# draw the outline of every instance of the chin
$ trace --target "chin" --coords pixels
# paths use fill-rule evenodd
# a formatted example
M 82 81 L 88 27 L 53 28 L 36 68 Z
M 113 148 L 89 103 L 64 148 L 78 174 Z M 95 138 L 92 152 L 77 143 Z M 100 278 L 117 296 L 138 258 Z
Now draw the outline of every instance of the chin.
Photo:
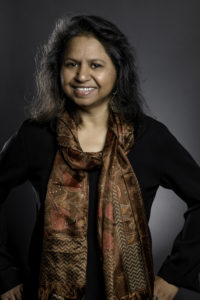
M 98 99 L 94 97 L 75 97 L 71 95 L 71 97 L 69 94 L 68 99 L 69 97 L 71 101 L 75 103 L 78 107 L 82 108 L 93 107 L 101 106 L 104 102 L 104 106 L 106 102 L 108 103 L 107 97 L 102 99 L 103 98 Z
M 72 99 L 73 103 L 74 102 L 79 106 L 83 107 L 87 107 L 93 105 L 95 105 L 98 101 L 99 100 L 95 100 L 83 98 L 78 98 L 76 99 Z

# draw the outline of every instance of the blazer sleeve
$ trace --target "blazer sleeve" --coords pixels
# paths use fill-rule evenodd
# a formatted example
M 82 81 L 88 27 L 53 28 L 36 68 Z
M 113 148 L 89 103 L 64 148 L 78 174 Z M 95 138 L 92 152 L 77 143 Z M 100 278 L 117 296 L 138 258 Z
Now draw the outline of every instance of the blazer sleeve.
M 172 134 L 162 122 L 162 137 L 163 141 L 161 148 L 161 154 L 162 161 L 160 161 L 161 170 L 160 171 L 160 185 L 175 192 L 187 205 L 187 210 L 184 216 L 185 220 L 183 228 L 174 241 L 171 253 L 166 259 L 157 274 L 168 282 L 177 286 L 187 288 L 195 291 L 200 292 L 200 167 L 189 153 Z
M 6 232 L 6 230 L 3 205 L 8 195 L 12 188 L 23 183 L 27 180 L 28 176 L 26 157 L 26 152 L 23 140 L 23 130 L 26 125 L 27 119 L 21 126 L 18 131 L 9 138 L 4 145 L 0 153 L 0 221 L 0 286 L 0 294 L 4 293 L 18 284 L 22 283 L 22 275 L 19 267 L 13 253 L 11 249 L 9 249 Z

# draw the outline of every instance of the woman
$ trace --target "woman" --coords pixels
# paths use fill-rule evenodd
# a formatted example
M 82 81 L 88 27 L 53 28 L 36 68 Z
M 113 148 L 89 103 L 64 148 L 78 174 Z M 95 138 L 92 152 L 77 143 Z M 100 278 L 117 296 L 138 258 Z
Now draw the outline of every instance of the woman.
M 27 180 L 31 182 L 38 194 L 40 202 L 37 221 L 32 239 L 29 260 L 29 269 L 22 272 L 8 259 L 5 243 L 1 243 L 2 262 L 1 275 L 1 299 L 22 299 L 39 299 L 154 299 L 165 300 L 174 299 L 180 285 L 199 291 L 198 275 L 200 268 L 196 255 L 200 247 L 197 230 L 193 227 L 198 218 L 200 191 L 199 185 L 200 169 L 189 154 L 179 143 L 162 123 L 145 114 L 142 108 L 142 102 L 138 89 L 138 82 L 131 48 L 126 38 L 115 25 L 104 19 L 96 16 L 74 16 L 68 20 L 64 18 L 58 22 L 44 50 L 37 76 L 37 95 L 31 109 L 31 118 L 26 120 L 18 131 L 5 146 L 1 154 L 0 168 L 2 196 L 2 203 L 11 188 Z M 165 262 L 158 275 L 154 279 L 151 249 L 151 241 L 147 224 L 152 203 L 159 185 L 173 189 L 189 206 L 188 215 L 182 232 L 175 242 L 172 254 Z M 192 244 L 187 232 L 194 228 L 192 234 Z M 185 169 L 188 174 L 183 176 Z

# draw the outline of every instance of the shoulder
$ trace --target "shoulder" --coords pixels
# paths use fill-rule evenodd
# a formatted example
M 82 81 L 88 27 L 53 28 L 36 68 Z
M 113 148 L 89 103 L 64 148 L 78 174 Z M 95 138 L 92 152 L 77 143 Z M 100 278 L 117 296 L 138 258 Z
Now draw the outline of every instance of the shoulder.
M 39 122 L 29 118 L 27 118 L 27 119 L 23 121 L 17 131 L 17 134 L 21 136 L 21 137 L 25 137 L 29 136 L 32 138 L 37 138 L 42 137 L 42 138 L 46 136 L 48 137 L 52 137 L 53 136 L 55 132 L 54 125 L 55 120 L 54 119 L 49 121 L 43 122 Z
M 41 135 L 46 132 L 48 132 L 51 134 L 53 134 L 53 128 L 54 120 L 47 121 L 45 122 L 39 122 L 29 118 L 28 118 L 22 122 L 18 130 L 19 133 L 23 135 L 24 134 L 28 134 L 26 133 L 33 134 L 41 134 Z
M 41 146 L 46 148 L 54 143 L 55 139 L 54 124 L 54 120 L 43 122 L 38 122 L 29 118 L 25 120 L 24 120 L 21 125 L 18 129 L 16 133 L 16 135 L 22 142 L 25 146 L 31 149 L 31 147 L 41 147 Z
M 155 154 L 157 158 L 161 157 L 165 159 L 166 162 L 173 158 L 173 160 L 178 159 L 185 157 L 185 159 L 190 159 L 191 156 L 188 151 L 185 145 L 180 142 L 179 138 L 175 136 L 167 126 L 161 121 L 156 118 L 146 115 L 145 115 L 142 122 L 143 123 L 136 139 L 136 144 L 138 144 L 139 148 L 145 148 L 145 151 L 150 151 Z
M 164 139 L 171 135 L 168 128 L 167 127 L 162 121 L 158 120 L 155 116 L 153 117 L 146 114 L 145 113 L 141 119 L 140 124 L 139 124 L 136 136 L 136 140 L 138 141 L 144 137 L 153 139 L 155 142 L 155 139 L 159 141 Z

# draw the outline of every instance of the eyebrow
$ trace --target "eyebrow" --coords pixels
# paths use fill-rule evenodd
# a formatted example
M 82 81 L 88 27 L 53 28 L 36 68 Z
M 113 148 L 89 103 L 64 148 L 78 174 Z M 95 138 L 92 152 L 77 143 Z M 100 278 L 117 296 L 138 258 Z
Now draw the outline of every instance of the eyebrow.
M 98 58 L 94 58 L 89 60 L 90 62 L 93 61 L 102 61 L 100 62 L 104 63 L 106 62 L 102 59 Z M 75 59 L 70 57 L 65 57 L 64 60 L 72 60 L 77 62 L 79 61 Z

